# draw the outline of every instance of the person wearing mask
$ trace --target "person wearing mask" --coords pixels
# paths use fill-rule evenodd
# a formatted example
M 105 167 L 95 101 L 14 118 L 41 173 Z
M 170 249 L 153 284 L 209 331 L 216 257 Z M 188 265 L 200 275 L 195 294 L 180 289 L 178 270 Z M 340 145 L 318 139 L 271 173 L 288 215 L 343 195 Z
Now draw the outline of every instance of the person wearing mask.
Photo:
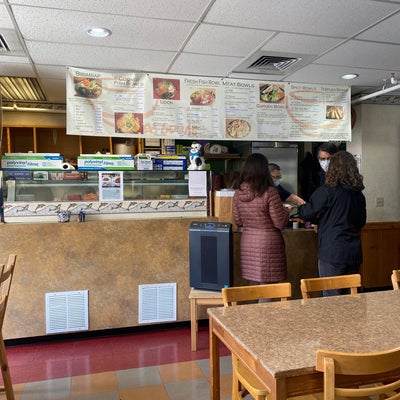
M 339 151 L 330 158 L 329 168 L 326 174 L 325 184 L 320 187 L 312 194 L 309 202 L 299 207 L 299 217 L 318 225 L 318 269 L 320 277 L 325 277 L 358 273 L 362 258 L 362 251 L 360 235 L 361 228 L 366 224 L 366 201 L 362 192 L 364 188 L 363 179 L 358 170 L 356 161 L 353 155 L 346 151 Z M 338 290 L 331 290 L 323 292 L 324 296 L 336 295 L 344 293 Z
M 286 190 L 281 184 L 282 177 L 281 170 L 279 165 L 275 163 L 269 163 L 269 168 L 274 184 L 277 189 L 280 196 L 282 202 L 286 201 L 290 203 L 294 204 L 298 206 L 306 203 L 301 197 Z
M 287 269 L 284 239 L 281 230 L 288 224 L 290 208 L 285 208 L 275 187 L 269 169 L 268 160 L 263 154 L 253 153 L 247 158 L 239 178 L 239 187 L 235 192 L 233 199 L 233 214 L 235 222 L 239 227 L 243 227 L 240 248 L 241 273 L 243 278 L 248 280 L 250 284 L 260 284 L 281 282 L 287 279 Z
M 328 169 L 331 157 L 338 151 L 337 147 L 334 143 L 326 142 L 321 144 L 318 148 L 317 153 L 318 161 L 321 168 L 320 172 L 319 173 L 319 185 L 323 185 L 325 181 L 325 176 Z

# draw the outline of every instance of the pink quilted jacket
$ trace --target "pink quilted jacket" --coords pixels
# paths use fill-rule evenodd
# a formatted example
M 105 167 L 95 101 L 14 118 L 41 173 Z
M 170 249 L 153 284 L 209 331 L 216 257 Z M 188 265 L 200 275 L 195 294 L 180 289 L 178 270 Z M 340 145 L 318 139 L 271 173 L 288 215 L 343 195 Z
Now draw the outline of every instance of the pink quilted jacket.
M 248 184 L 243 183 L 234 195 L 233 204 L 233 212 L 235 223 L 239 226 L 243 227 L 243 232 L 241 238 L 241 256 L 240 254 L 242 277 L 245 279 L 258 282 L 278 282 L 286 280 L 287 276 L 285 246 L 281 230 L 288 224 L 289 214 L 283 206 L 278 192 L 275 187 L 271 187 L 260 197 L 256 197 L 250 190 Z

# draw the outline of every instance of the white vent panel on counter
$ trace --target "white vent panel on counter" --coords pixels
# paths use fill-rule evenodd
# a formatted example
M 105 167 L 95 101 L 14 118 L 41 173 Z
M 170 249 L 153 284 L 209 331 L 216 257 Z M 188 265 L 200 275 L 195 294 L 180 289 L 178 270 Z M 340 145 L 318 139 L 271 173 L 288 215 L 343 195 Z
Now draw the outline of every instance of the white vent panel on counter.
M 59 292 L 53 293 L 46 293 L 46 334 L 55 333 L 71 332 L 75 331 L 88 330 L 88 293 L 87 289 L 82 291 Z
M 176 321 L 176 283 L 167 283 L 163 284 L 159 284 L 139 285 L 139 323 L 167 322 L 172 321 Z

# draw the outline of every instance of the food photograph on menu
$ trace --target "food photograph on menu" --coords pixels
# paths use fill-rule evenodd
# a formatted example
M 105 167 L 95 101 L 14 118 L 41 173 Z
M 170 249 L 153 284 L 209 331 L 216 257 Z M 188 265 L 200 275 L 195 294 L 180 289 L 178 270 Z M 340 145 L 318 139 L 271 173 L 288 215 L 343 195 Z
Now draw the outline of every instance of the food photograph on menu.
M 126 112 L 114 112 L 115 126 L 115 133 L 133 133 L 137 134 L 139 133 L 143 134 L 143 115 L 138 113 Z
M 243 138 L 249 135 L 251 131 L 251 125 L 246 120 L 240 119 L 230 119 L 226 120 L 226 137 L 229 138 L 235 138 L 233 139 Z
M 278 103 L 282 102 L 285 96 L 284 86 L 283 85 L 273 84 L 260 84 L 260 98 L 261 102 L 268 103 Z
M 154 78 L 153 79 L 153 99 L 161 99 L 180 100 L 180 83 L 179 79 Z
M 80 97 L 92 99 L 98 98 L 102 92 L 102 83 L 101 79 L 83 78 L 74 77 L 75 94 Z
M 216 98 L 214 89 L 203 88 L 199 88 L 192 92 L 190 96 L 190 103 L 191 105 L 200 106 L 209 106 L 213 104 Z
M 344 118 L 344 107 L 342 106 L 327 106 L 326 109 L 326 119 L 335 119 L 340 120 Z

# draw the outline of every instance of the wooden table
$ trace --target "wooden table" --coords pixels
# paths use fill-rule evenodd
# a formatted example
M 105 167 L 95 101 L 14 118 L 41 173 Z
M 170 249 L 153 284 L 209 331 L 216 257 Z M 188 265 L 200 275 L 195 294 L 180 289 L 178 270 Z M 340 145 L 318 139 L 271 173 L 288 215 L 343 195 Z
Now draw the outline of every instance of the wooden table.
M 339 296 L 237 306 L 224 308 L 220 307 L 208 310 L 210 322 L 210 358 L 211 400 L 220 399 L 219 346 L 221 341 L 247 365 L 250 370 L 271 390 L 271 400 L 285 400 L 289 397 L 323 391 L 322 374 L 315 371 L 315 357 L 317 348 L 351 352 L 361 352 L 380 351 L 400 346 L 400 291 L 381 291 L 355 295 Z M 369 383 L 367 377 L 357 378 L 359 384 Z
M 191 322 L 191 350 L 196 352 L 197 348 L 198 319 L 198 306 L 205 305 L 210 306 L 214 306 L 223 305 L 222 292 L 220 291 L 203 290 L 192 288 L 189 295 L 190 304 Z

